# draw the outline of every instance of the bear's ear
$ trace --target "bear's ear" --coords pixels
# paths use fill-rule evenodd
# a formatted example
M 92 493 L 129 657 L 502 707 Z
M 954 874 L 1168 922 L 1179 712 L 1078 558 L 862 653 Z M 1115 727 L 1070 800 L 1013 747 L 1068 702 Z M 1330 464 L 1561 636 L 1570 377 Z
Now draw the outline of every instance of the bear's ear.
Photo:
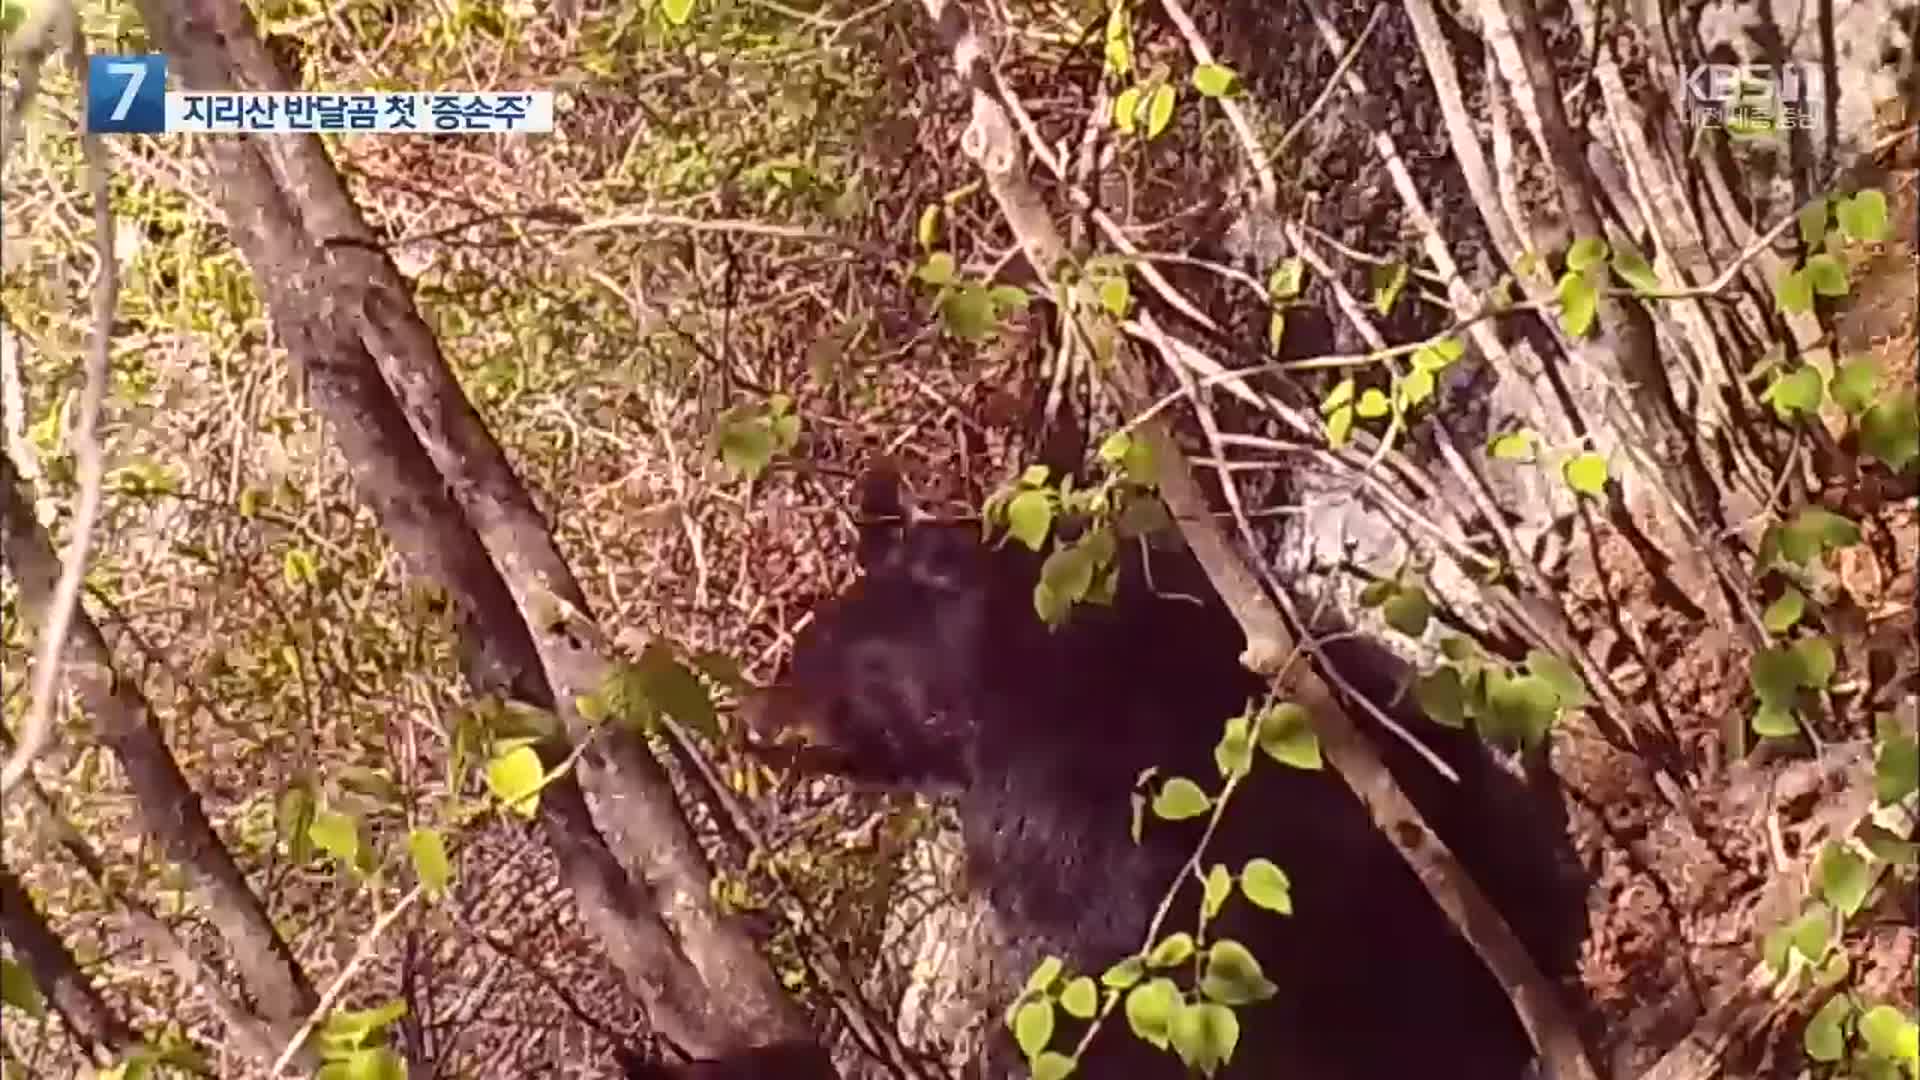
M 873 462 L 861 476 L 857 490 L 856 521 L 859 535 L 857 554 L 858 563 L 863 571 L 872 570 L 887 562 L 897 549 L 909 524 L 910 505 L 898 467 L 891 459 L 883 457 Z

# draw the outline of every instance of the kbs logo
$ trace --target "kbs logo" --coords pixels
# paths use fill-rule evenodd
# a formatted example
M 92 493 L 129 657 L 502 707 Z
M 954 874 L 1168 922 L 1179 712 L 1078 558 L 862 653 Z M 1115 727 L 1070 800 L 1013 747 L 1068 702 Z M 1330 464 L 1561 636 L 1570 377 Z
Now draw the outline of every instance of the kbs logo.
M 1780 65 L 1758 64 L 1704 64 L 1695 68 L 1685 80 L 1693 127 L 1725 130 L 1731 137 L 1751 139 L 1794 129 L 1811 129 L 1825 99 L 1823 73 L 1816 63 L 1790 62 Z

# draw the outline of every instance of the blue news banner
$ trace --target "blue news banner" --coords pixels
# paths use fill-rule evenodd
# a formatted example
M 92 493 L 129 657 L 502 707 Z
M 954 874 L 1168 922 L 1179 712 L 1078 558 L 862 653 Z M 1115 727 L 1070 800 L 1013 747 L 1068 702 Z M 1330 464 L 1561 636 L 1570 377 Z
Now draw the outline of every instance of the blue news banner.
M 553 131 L 553 92 L 369 92 L 283 93 L 168 91 L 165 55 L 89 55 L 85 93 L 86 130 L 95 133 L 313 133 L 424 134 L 545 133 Z

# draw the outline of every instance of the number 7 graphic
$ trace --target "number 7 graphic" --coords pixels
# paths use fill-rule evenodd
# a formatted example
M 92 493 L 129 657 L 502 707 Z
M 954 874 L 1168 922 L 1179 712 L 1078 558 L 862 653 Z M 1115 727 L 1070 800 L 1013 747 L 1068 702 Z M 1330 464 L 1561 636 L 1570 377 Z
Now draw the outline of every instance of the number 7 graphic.
M 135 56 L 96 55 L 88 57 L 85 103 L 86 129 L 93 133 L 161 133 L 165 128 L 166 57 L 158 54 Z

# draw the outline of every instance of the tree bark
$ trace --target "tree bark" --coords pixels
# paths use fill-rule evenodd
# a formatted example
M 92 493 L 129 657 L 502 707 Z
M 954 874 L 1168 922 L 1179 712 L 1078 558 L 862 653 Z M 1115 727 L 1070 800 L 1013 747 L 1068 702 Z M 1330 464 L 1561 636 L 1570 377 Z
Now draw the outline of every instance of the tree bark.
M 65 676 L 92 722 L 97 739 L 115 754 L 127 776 L 139 828 L 188 873 L 198 901 L 228 947 L 232 961 L 263 1014 L 274 1021 L 299 1023 L 319 999 L 237 863 L 215 832 L 197 796 L 168 749 L 139 688 L 117 676 L 106 640 L 83 608 L 76 611 L 66 645 Z M 0 548 L 21 592 L 23 610 L 36 625 L 41 622 L 61 571 L 51 542 L 32 512 L 34 501 L 8 455 L 0 454 Z
M 586 920 L 648 1006 L 659 1031 L 698 1057 L 776 1041 L 811 1039 L 810 1026 L 738 923 L 721 918 L 710 901 L 710 873 L 660 764 L 638 738 L 620 729 L 594 733 L 573 702 L 604 684 L 608 649 L 583 595 L 529 494 L 457 384 L 411 299 L 410 288 L 378 245 L 316 138 L 209 138 L 205 143 L 228 224 L 260 284 L 276 326 L 350 463 L 356 486 L 414 572 L 440 581 L 454 596 L 482 678 L 560 714 L 572 740 L 595 739 L 577 763 L 586 787 L 595 793 L 617 849 L 637 864 L 639 888 L 612 857 L 571 774 L 547 787 L 541 820 Z M 169 53 L 184 84 L 195 89 L 288 89 L 242 7 L 227 0 L 145 1 L 140 5 L 156 42 Z M 550 766 L 565 754 L 564 740 L 542 748 Z
M 96 1064 L 109 1065 L 140 1045 L 141 1040 L 130 1025 L 100 995 L 69 950 L 49 926 L 18 880 L 6 867 L 0 865 L 0 935 L 10 943 L 42 993 L 64 1021 L 69 1033 Z

